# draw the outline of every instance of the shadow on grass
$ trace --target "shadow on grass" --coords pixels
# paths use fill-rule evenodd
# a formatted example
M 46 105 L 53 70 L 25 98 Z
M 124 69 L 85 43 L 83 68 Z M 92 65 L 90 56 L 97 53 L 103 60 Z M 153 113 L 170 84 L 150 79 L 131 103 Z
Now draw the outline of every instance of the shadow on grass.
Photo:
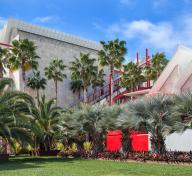
M 46 164 L 52 162 L 58 163 L 59 162 L 67 162 L 74 163 L 72 162 L 77 161 L 81 159 L 68 158 L 64 158 L 48 157 L 22 157 L 18 156 L 20 157 L 10 157 L 9 161 L 0 161 L 0 173 L 1 171 L 10 170 L 14 170 L 36 168 L 43 168 L 45 163 Z

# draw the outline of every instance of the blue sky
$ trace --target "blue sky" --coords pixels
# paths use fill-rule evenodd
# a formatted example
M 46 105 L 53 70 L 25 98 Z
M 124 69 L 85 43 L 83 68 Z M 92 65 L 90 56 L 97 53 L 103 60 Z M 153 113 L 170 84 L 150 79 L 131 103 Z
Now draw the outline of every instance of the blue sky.
M 113 39 L 117 37 L 126 41 L 128 50 L 127 59 L 131 59 L 134 60 L 136 51 L 139 51 L 140 55 L 144 55 L 145 48 L 149 48 L 151 54 L 159 51 L 165 52 L 170 58 L 176 48 L 177 44 L 183 44 L 192 47 L 192 0 L 0 0 L 0 29 L 9 17 L 23 20 L 32 23 L 73 34 L 96 41 Z

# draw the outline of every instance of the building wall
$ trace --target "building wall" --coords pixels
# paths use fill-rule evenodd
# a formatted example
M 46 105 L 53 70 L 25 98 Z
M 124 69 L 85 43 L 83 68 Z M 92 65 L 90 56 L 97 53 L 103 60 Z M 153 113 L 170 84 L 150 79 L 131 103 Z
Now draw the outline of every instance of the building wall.
M 90 53 L 90 57 L 95 58 L 97 58 L 97 51 L 93 50 L 83 47 L 71 44 L 65 42 L 52 39 L 21 31 L 18 31 L 19 37 L 20 39 L 24 39 L 27 38 L 32 41 L 34 42 L 37 47 L 37 53 L 40 57 L 39 64 L 39 69 L 42 75 L 44 76 L 44 69 L 49 63 L 53 58 L 57 58 L 62 59 L 65 65 L 69 66 L 70 62 L 74 60 L 74 56 L 79 57 L 80 52 L 86 53 Z M 70 77 L 71 73 L 69 69 L 67 67 L 65 72 L 67 76 L 67 80 L 66 78 L 63 82 L 58 83 L 58 104 L 62 106 L 66 106 L 75 101 L 78 99 L 78 96 L 72 93 L 70 89 L 70 83 L 71 79 Z M 46 90 L 44 91 L 45 95 L 49 98 L 51 98 L 55 97 L 55 88 L 54 83 L 51 79 L 48 83 Z M 28 91 L 30 90 L 26 89 L 24 89 Z

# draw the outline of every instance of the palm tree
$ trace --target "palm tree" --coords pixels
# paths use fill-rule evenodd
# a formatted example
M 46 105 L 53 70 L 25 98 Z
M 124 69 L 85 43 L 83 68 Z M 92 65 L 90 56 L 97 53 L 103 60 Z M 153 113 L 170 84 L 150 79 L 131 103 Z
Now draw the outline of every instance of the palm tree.
M 50 151 L 54 143 L 54 139 L 57 134 L 61 129 L 61 108 L 55 106 L 55 99 L 52 99 L 47 101 L 46 102 L 45 97 L 44 95 L 40 101 L 38 106 L 32 106 L 31 108 L 31 112 L 28 117 L 31 119 L 31 129 L 34 135 L 34 141 L 37 148 L 37 143 L 39 143 L 43 144 L 46 151 Z
M 34 90 L 36 90 L 37 100 L 38 104 L 39 102 L 39 90 L 41 89 L 45 89 L 46 83 L 46 79 L 41 77 L 40 74 L 40 72 L 38 71 L 33 71 L 33 73 L 32 77 L 29 77 L 27 81 L 27 86 Z
M 144 69 L 144 74 L 146 79 L 149 80 L 157 80 L 157 79 L 160 75 L 161 73 L 164 69 L 168 62 L 164 53 L 161 53 L 157 52 L 156 54 L 152 56 L 152 59 L 150 67 L 148 64 Z
M 124 65 L 124 72 L 122 78 L 122 83 L 121 81 L 122 86 L 128 89 L 129 90 L 134 91 L 134 87 L 135 88 L 141 84 L 144 80 L 144 77 L 143 77 L 141 68 L 136 64 L 132 62 L 130 62 L 126 65 Z
M 70 84 L 70 88 L 74 94 L 75 93 L 77 92 L 79 96 L 79 100 L 81 95 L 81 90 L 83 90 L 83 85 L 82 80 L 72 80 Z
M 5 68 L 6 63 L 5 60 L 6 51 L 8 50 L 0 48 L 0 79 L 4 78 L 3 77 L 3 74 L 6 73 Z
M 103 87 L 105 82 L 104 78 L 105 74 L 103 69 L 99 70 L 98 69 L 97 67 L 96 74 L 93 75 L 92 82 L 92 87 L 94 91 L 94 95 L 95 94 L 97 87 Z
M 192 128 L 192 93 L 190 92 L 185 92 L 187 93 L 183 93 L 179 95 L 177 95 L 174 97 L 175 105 L 173 108 L 174 113 L 175 111 L 174 116 L 176 116 L 181 117 L 183 124 L 184 125 L 179 125 L 177 129 L 179 131 L 183 131 L 188 128 Z
M 113 82 L 114 68 L 120 68 L 125 59 L 124 58 L 125 53 L 126 55 L 127 49 L 125 47 L 126 42 L 124 41 L 120 41 L 117 39 L 113 41 L 108 41 L 108 43 L 101 41 L 101 46 L 102 44 L 103 49 L 98 52 L 98 58 L 101 66 L 109 66 L 110 68 L 110 83 L 111 87 L 110 94 L 110 104 L 113 104 L 112 98 L 113 90 Z
M 26 76 L 26 70 L 29 69 L 37 69 L 38 65 L 38 61 L 39 57 L 36 52 L 37 47 L 35 46 L 33 42 L 27 39 L 22 39 L 24 40 L 14 40 L 12 43 L 12 48 L 9 48 L 6 56 L 7 58 L 7 67 L 11 70 L 16 70 L 20 68 L 21 68 L 22 72 L 22 77 L 24 82 L 25 82 Z
M 87 87 L 91 85 L 93 76 L 96 74 L 97 67 L 95 65 L 94 67 L 95 59 L 90 58 L 89 54 L 86 54 L 80 53 L 80 57 L 78 58 L 75 57 L 75 61 L 72 61 L 71 64 L 70 68 L 71 72 L 71 79 L 74 80 L 80 80 L 82 81 L 84 96 L 84 103 L 87 103 Z
M 5 149 L 4 152 L 6 152 L 6 147 L 8 142 L 13 145 L 13 140 L 16 140 L 22 142 L 31 142 L 30 132 L 29 129 L 25 128 L 23 124 L 26 119 L 22 118 L 24 113 L 28 112 L 24 107 L 26 103 L 29 104 L 33 104 L 33 98 L 28 95 L 24 93 L 18 91 L 14 91 L 14 83 L 12 79 L 7 78 L 3 78 L 0 82 L 0 136 L 3 140 Z
M 93 151 L 96 153 L 101 150 L 103 150 L 103 143 L 101 130 L 100 126 L 100 122 L 103 117 L 104 119 L 103 112 L 103 106 L 96 106 L 84 105 L 72 113 L 71 116 L 70 126 L 73 132 L 74 136 L 83 136 L 84 141 L 91 141 L 93 144 Z
M 57 58 L 55 59 L 54 59 L 51 61 L 47 67 L 45 67 L 45 75 L 49 81 L 50 80 L 52 79 L 54 81 L 56 94 L 56 104 L 57 106 L 57 102 L 58 86 L 58 81 L 62 82 L 66 77 L 67 79 L 67 75 L 63 73 L 65 72 L 64 71 L 66 67 L 63 62 L 63 61 Z
M 131 121 L 131 125 L 135 127 L 135 129 L 143 131 L 147 131 L 151 136 L 150 138 L 152 146 L 152 149 L 154 152 L 162 154 L 166 151 L 165 146 L 165 136 L 176 131 L 175 126 L 177 126 L 181 124 L 181 119 L 177 116 L 173 116 L 172 107 L 174 106 L 174 102 L 172 97 L 166 96 L 161 96 L 159 95 L 155 97 L 149 97 L 141 99 L 135 100 L 134 102 L 128 103 L 126 108 L 129 109 L 129 113 L 130 114 L 126 115 L 132 119 L 124 118 L 126 124 L 127 120 Z

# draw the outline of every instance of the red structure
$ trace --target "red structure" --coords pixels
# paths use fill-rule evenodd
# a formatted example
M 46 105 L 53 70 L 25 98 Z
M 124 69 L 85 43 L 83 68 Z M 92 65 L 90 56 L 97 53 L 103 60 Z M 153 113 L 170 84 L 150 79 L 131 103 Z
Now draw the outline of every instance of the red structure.
M 132 131 L 130 136 L 132 143 L 132 147 L 133 151 L 148 151 L 149 149 L 148 140 L 148 133 L 144 132 Z M 109 131 L 107 137 L 107 145 L 106 149 L 109 151 L 119 151 L 121 148 L 122 132 L 119 130 L 115 131 Z

